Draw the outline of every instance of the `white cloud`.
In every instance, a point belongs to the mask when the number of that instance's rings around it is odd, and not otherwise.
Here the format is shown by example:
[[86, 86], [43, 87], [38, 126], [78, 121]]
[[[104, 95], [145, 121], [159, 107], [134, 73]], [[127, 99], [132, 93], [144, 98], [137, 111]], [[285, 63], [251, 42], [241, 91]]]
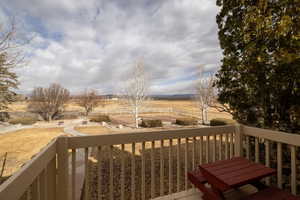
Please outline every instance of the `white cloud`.
[[[218, 67], [221, 56], [217, 38], [217, 29], [215, 21], [215, 16], [218, 10], [213, 1], [209, 0], [168, 0], [164, 1], [106, 0], [99, 1], [71, 0], [1, 0], [0, 5], [12, 15], [22, 16], [28, 31], [37, 35], [28, 49], [33, 53], [28, 67], [17, 70], [21, 81], [20, 90], [28, 92], [36, 86], [45, 86], [53, 82], [58, 82], [75, 92], [87, 88], [95, 88], [107, 93], [119, 92], [119, 87], [126, 78], [126, 73], [137, 59], [142, 58], [151, 77], [152, 82], [151, 93], [187, 93], [193, 90], [192, 80], [184, 79], [195, 73], [195, 67], [205, 63], [207, 71], [214, 70]], [[5, 16], [4, 11], [0, 9], [0, 19]]]

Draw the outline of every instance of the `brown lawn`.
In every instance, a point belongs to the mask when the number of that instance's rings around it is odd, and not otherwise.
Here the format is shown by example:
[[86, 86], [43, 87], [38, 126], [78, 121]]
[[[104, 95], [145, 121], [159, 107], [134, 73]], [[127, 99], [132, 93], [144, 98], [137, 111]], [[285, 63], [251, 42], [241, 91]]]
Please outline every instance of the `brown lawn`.
[[104, 134], [108, 133], [112, 133], [112, 130], [109, 129], [103, 126], [87, 126], [85, 127], [76, 127], [74, 128], [75, 130], [80, 132], [83, 133], [93, 135]]
[[[7, 163], [4, 174], [4, 176], [9, 176], [18, 170], [22, 165], [28, 161], [53, 139], [62, 134], [63, 134], [63, 128], [32, 128], [28, 129], [25, 129], [12, 132], [4, 135], [0, 135], [0, 159], [8, 151]], [[2, 158], [0, 162], [2, 165]]]

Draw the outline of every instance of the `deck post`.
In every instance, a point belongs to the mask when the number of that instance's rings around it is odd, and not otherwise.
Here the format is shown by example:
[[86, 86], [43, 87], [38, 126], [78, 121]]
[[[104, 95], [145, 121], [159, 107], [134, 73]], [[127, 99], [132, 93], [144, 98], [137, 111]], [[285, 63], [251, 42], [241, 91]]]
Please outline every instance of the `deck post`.
[[58, 178], [57, 185], [57, 200], [67, 200], [69, 199], [68, 194], [68, 182], [69, 168], [68, 149], [68, 139], [66, 136], [62, 136], [58, 138], [57, 155], [58, 164], [57, 165]]
[[242, 144], [243, 142], [242, 137], [243, 139], [242, 126], [243, 125], [237, 124], [235, 126], [235, 142], [234, 149], [235, 147], [234, 155], [237, 157], [243, 156], [243, 146]]

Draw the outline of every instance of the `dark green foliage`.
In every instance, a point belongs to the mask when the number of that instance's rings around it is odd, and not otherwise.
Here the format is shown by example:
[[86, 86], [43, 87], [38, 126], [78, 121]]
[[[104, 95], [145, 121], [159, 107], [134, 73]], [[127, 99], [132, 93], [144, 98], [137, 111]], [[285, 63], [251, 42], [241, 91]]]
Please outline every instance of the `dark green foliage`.
[[91, 122], [110, 122], [111, 121], [108, 115], [95, 115], [97, 116], [92, 116], [90, 119]]
[[217, 0], [217, 5], [221, 7], [220, 12], [217, 17], [220, 45], [223, 51], [222, 67], [217, 74], [217, 80], [215, 83], [219, 90], [219, 101], [224, 104], [228, 104], [235, 119], [242, 123], [258, 126], [268, 127], [297, 133], [300, 129], [300, 48], [300, 0], [281, 0], [277, 1], [263, 0], [252, 1], [246, 0], [235, 0], [229, 1], [221, 0]]
[[210, 126], [219, 126], [233, 124], [235, 123], [235, 121], [230, 119], [220, 118], [216, 118], [211, 120], [210, 121]]
[[155, 119], [143, 119], [141, 125], [143, 127], [149, 128], [154, 127], [162, 127], [163, 125], [162, 126], [162, 121], [158, 119], [154, 120]]
[[11, 124], [18, 124], [27, 125], [31, 125], [37, 122], [38, 120], [38, 119], [31, 117], [22, 117], [18, 118], [10, 119], [9, 122]]
[[185, 126], [192, 125], [197, 125], [198, 123], [199, 122], [195, 119], [193, 118], [180, 118], [175, 120], [177, 121], [175, 122], [176, 124]]

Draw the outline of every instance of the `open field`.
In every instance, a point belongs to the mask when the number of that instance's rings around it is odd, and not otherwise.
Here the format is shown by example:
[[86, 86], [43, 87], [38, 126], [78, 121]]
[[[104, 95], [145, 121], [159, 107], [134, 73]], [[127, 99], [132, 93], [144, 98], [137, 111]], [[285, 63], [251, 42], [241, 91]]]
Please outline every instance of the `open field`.
[[79, 132], [91, 135], [100, 134], [107, 134], [112, 132], [111, 130], [105, 127], [101, 126], [86, 126], [84, 127], [75, 127], [74, 129]]
[[[32, 158], [36, 154], [47, 144], [54, 138], [62, 134], [63, 134], [63, 128], [30, 128], [16, 131], [2, 135], [0, 135], [0, 154], [1, 158], [7, 151], [8, 153], [7, 162], [6, 167], [4, 172], [4, 176], [9, 176], [18, 170], [21, 166]], [[2, 159], [0, 163], [2, 164]]]
[[[200, 116], [199, 109], [198, 110], [197, 105], [194, 101], [190, 100], [150, 100], [152, 101], [147, 101], [144, 106], [147, 109], [169, 109], [171, 110], [170, 114], [175, 115], [181, 115], [185, 114], [195, 116]], [[94, 111], [94, 112], [109, 111], [118, 111], [123, 109], [124, 111], [125, 107], [118, 101], [107, 101], [104, 106], [98, 106]], [[208, 116], [209, 120], [213, 118], [226, 118], [230, 119], [232, 118], [230, 114], [222, 112], [220, 112], [213, 108], [209, 108]], [[26, 111], [28, 103], [24, 102], [16, 102], [12, 104], [9, 107], [8, 111], [15, 112], [20, 111], [18, 112]], [[84, 112], [83, 108], [79, 107], [75, 102], [71, 102], [66, 105], [66, 111], [79, 111]]]

